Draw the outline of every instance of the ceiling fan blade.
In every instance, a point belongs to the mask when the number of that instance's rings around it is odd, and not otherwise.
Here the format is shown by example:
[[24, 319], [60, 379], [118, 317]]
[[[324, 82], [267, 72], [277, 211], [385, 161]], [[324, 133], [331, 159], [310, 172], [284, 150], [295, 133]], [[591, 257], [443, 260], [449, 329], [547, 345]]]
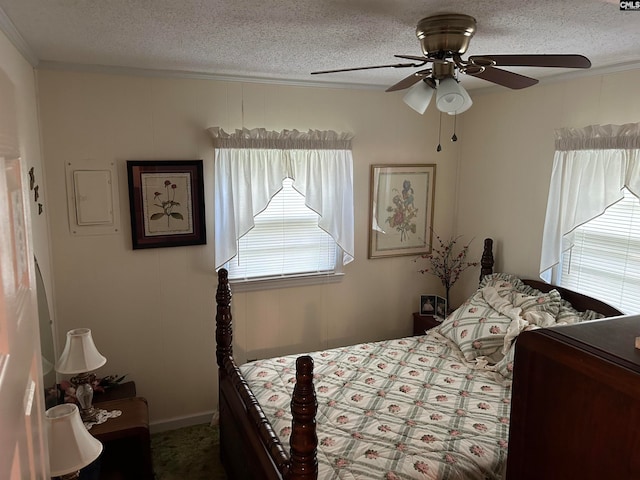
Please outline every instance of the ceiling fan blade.
[[423, 56], [403, 55], [394, 55], [394, 57], [399, 58], [423, 62], [423, 64], [429, 61], [431, 61], [432, 60], [428, 58]]
[[469, 75], [486, 80], [493, 83], [513, 89], [522, 89], [536, 84], [540, 81], [536, 79], [498, 68], [492, 67], [487, 67], [482, 72], [475, 74], [468, 73]]
[[469, 59], [473, 64], [474, 58], [481, 59], [490, 59], [496, 62], [496, 66], [548, 67], [571, 68], [590, 68], [591, 64], [590, 60], [585, 56], [574, 54], [516, 54], [514, 55], [486, 55], [470, 56]]
[[390, 87], [385, 90], [387, 92], [402, 90], [410, 87], [418, 82], [431, 73], [431, 69], [426, 69], [414, 73], [406, 77], [397, 83]]
[[311, 72], [312, 75], [317, 74], [335, 73], [353, 71], [373, 69], [386, 68], [395, 68], [418, 67], [422, 64], [406, 63], [401, 63], [399, 64], [393, 64], [373, 66], [359, 67], [321, 71], [317, 71]]

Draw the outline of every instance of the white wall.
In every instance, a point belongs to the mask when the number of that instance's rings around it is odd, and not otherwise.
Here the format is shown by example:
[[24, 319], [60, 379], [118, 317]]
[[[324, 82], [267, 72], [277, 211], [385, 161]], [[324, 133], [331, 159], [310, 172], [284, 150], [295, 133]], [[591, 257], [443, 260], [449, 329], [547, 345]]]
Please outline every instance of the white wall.
[[[435, 228], [445, 237], [451, 233], [456, 194], [455, 189], [459, 144], [449, 142], [453, 120], [444, 115], [443, 152], [436, 153], [438, 117], [433, 109], [422, 117], [405, 106], [400, 95], [373, 91], [220, 82], [205, 80], [167, 79], [44, 70], [39, 72], [41, 117], [50, 206], [59, 338], [71, 327], [91, 327], [98, 348], [109, 360], [98, 374], [125, 373], [136, 382], [139, 393], [149, 399], [151, 422], [162, 422], [182, 416], [195, 415], [217, 407], [214, 329], [216, 276], [213, 267], [213, 224], [212, 191], [205, 192], [208, 245], [132, 251], [126, 171], [126, 159], [204, 159], [206, 184], [212, 186], [213, 150], [204, 128], [219, 125], [227, 131], [242, 128], [342, 130], [356, 134], [353, 143], [356, 239], [355, 261], [345, 268], [346, 277], [341, 283], [235, 294], [233, 298], [234, 346], [238, 360], [305, 351], [410, 334], [420, 293], [443, 293], [437, 279], [416, 273], [419, 267], [411, 257], [367, 260], [369, 208], [369, 165], [391, 163], [437, 163], [435, 214]], [[65, 162], [83, 160], [99, 166], [117, 161], [122, 231], [117, 234], [94, 236], [72, 236], [69, 230], [65, 181]]]
[[[530, 278], [538, 278], [541, 244], [555, 142], [554, 130], [565, 127], [581, 128], [593, 124], [614, 124], [635, 123], [640, 121], [640, 96], [636, 93], [640, 78], [640, 70], [597, 75], [574, 80], [543, 84], [520, 91], [506, 91], [474, 96], [474, 106], [465, 115], [465, 128], [461, 143], [461, 165], [456, 230], [459, 234], [472, 235], [479, 239], [489, 236], [495, 239], [496, 269]], [[473, 280], [468, 275], [454, 293], [459, 302], [464, 297], [464, 287], [468, 287]], [[478, 241], [476, 250], [482, 245]]]
[[[42, 161], [38, 116], [37, 93], [37, 88], [34, 70], [31, 66], [15, 48], [2, 32], [0, 32], [0, 67], [12, 83], [15, 94], [15, 105], [17, 117], [18, 148], [22, 159], [25, 175], [25, 180], [28, 184], [27, 172], [32, 168], [34, 169], [35, 182], [39, 187], [39, 199], [36, 203], [32, 190], [29, 205], [33, 235], [33, 248], [42, 272], [45, 285], [48, 291], [48, 300], [53, 310], [52, 280], [47, 215], [49, 206], [44, 178], [45, 170]], [[43, 214], [38, 214], [37, 203], [43, 204]]]

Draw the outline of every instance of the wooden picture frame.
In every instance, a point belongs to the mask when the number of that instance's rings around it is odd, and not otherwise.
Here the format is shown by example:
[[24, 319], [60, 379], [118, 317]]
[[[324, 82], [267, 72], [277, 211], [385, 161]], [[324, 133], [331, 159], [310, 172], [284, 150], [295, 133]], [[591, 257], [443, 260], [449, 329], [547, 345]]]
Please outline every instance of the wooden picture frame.
[[371, 165], [370, 176], [370, 233], [368, 258], [372, 259], [406, 255], [421, 255], [431, 252], [436, 164], [404, 164], [402, 165]]
[[133, 249], [169, 247], [206, 244], [203, 168], [203, 160], [181, 160], [147, 161], [129, 160], [127, 166], [131, 219], [132, 241]]

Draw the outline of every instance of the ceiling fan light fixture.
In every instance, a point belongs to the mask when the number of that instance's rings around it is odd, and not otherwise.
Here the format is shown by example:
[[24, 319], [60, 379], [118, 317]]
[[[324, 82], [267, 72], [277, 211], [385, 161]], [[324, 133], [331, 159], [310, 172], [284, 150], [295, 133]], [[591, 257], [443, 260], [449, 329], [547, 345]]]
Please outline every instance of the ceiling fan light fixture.
[[471, 98], [467, 91], [461, 86], [460, 85], [461, 92], [464, 98], [464, 102], [462, 106], [458, 110], [451, 112], [446, 112], [450, 115], [455, 115], [460, 114], [466, 111], [471, 107], [473, 103]]
[[434, 89], [424, 81], [420, 81], [409, 89], [403, 97], [403, 100], [407, 105], [420, 114], [424, 114], [430, 103], [433, 95]]
[[460, 111], [464, 106], [467, 95], [464, 95], [466, 92], [460, 84], [452, 77], [449, 77], [439, 80], [436, 96], [436, 104], [439, 111], [446, 113], [451, 113]]

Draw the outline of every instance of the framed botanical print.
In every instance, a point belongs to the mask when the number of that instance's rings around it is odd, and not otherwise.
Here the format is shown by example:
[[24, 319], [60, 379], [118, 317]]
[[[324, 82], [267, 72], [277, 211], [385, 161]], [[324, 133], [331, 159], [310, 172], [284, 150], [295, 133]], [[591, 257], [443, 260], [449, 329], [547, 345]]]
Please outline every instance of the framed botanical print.
[[203, 160], [177, 160], [175, 161], [127, 161], [132, 237], [133, 249], [165, 247], [206, 244], [203, 172]]
[[370, 221], [369, 258], [380, 258], [407, 255], [420, 255], [430, 252], [432, 229], [436, 164], [405, 164], [403, 165], [372, 165], [370, 173], [371, 184], [370, 189]]

